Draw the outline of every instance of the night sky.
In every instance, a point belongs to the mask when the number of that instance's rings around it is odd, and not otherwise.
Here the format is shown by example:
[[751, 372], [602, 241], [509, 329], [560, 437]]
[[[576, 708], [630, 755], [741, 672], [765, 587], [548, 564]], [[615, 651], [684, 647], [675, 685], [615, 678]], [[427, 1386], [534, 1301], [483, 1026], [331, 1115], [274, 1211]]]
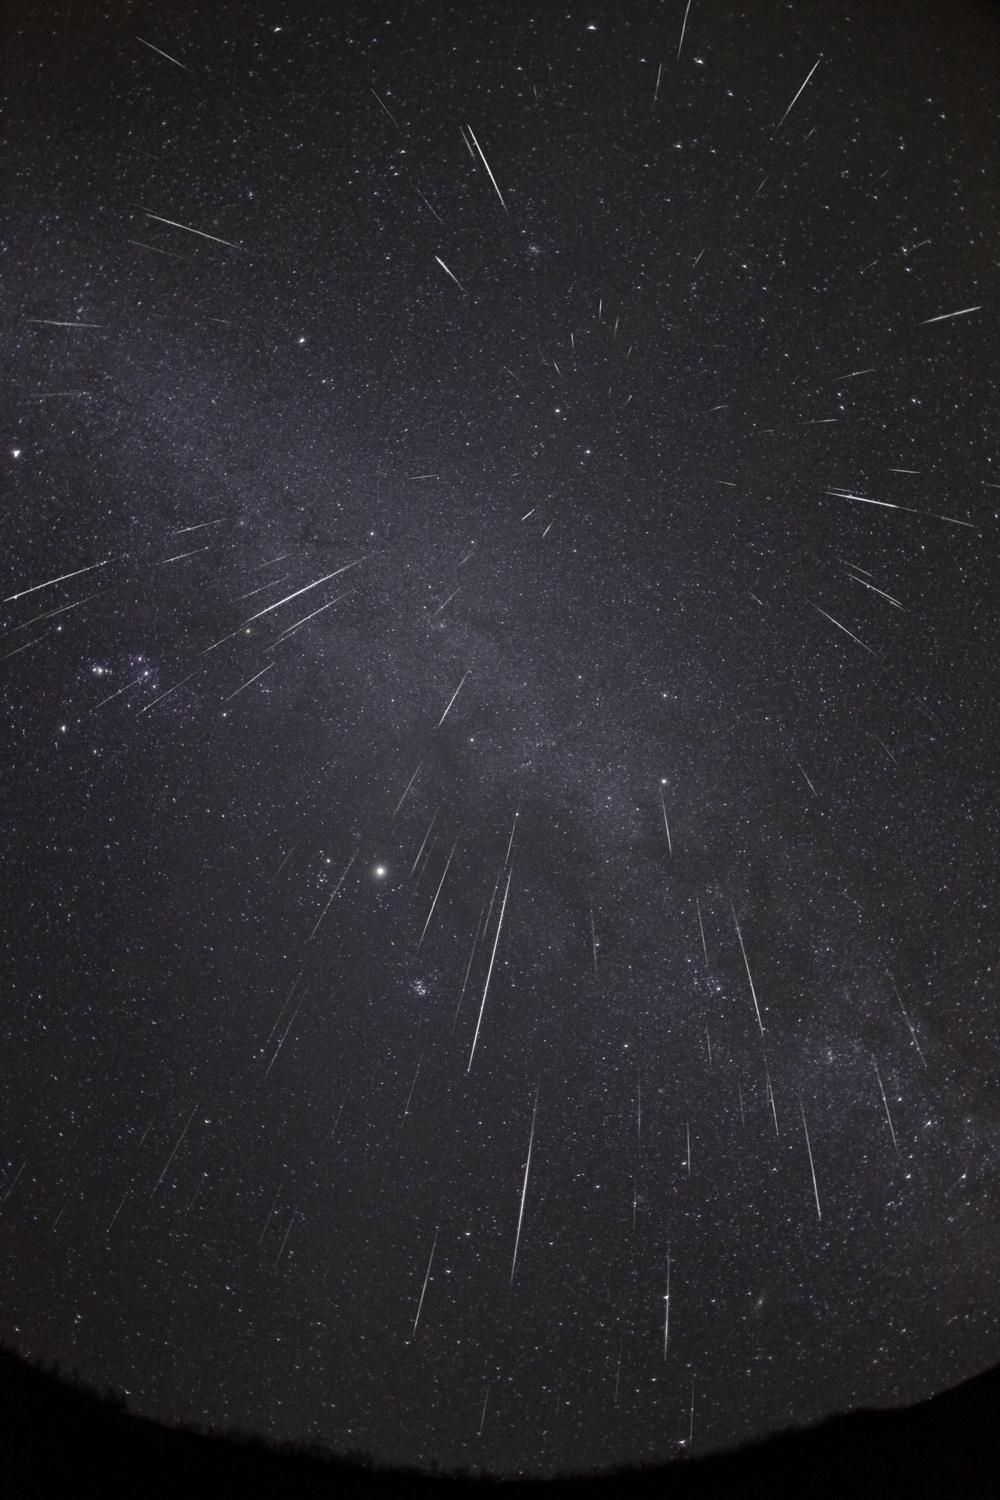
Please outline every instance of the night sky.
[[6, 94], [0, 688], [3, 782], [0, 1337], [34, 1359], [55, 1360], [155, 1416], [363, 1450], [384, 1461], [545, 1473], [703, 1452], [857, 1404], [915, 1401], [1000, 1359], [997, 517], [1000, 13], [981, 3], [554, 3], [50, 5], [11, 5], [3, 42]]

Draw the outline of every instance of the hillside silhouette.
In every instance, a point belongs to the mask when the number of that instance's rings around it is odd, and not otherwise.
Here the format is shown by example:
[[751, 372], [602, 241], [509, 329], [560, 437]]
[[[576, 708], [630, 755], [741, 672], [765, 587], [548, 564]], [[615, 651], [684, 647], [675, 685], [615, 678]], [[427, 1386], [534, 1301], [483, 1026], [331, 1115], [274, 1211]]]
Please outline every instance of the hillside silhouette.
[[465, 1474], [443, 1475], [377, 1467], [362, 1456], [345, 1457], [243, 1435], [220, 1435], [167, 1426], [129, 1412], [121, 1399], [95, 1392], [30, 1364], [13, 1352], [0, 1350], [0, 1492], [12, 1500], [93, 1493], [104, 1499], [172, 1496], [187, 1500], [270, 1497], [437, 1496], [590, 1496], [709, 1497], [713, 1500], [783, 1500], [850, 1496], [860, 1500], [907, 1496], [939, 1500], [1000, 1497], [1000, 1368], [994, 1368], [919, 1405], [899, 1410], [861, 1411], [829, 1420], [809, 1430], [784, 1433], [726, 1454], [609, 1474], [541, 1480], [502, 1480]]

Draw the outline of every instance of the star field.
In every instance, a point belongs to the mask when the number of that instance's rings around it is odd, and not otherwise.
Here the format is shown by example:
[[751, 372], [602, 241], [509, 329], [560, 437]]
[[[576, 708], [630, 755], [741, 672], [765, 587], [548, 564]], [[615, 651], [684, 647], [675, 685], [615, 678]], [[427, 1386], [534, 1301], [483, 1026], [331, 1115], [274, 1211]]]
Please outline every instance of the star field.
[[108, 5], [99, 15], [14, 4], [7, 26], [0, 697], [5, 775], [0, 1192], [1, 1337], [34, 1359], [56, 1360], [154, 1416], [369, 1452], [382, 1462], [546, 1474], [708, 1451], [853, 1406], [918, 1400], [1000, 1358], [996, 1214], [998, 991], [996, 265], [999, 18], [992, 5], [755, 4], [207, 6]]

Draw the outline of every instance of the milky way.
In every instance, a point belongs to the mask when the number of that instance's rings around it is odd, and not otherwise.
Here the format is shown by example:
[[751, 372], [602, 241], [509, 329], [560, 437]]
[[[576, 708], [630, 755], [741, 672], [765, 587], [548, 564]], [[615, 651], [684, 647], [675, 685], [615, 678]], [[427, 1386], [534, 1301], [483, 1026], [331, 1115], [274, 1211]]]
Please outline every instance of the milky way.
[[755, 4], [486, 5], [14, 7], [7, 27], [2, 616], [4, 935], [0, 1248], [5, 1294], [0, 1336], [33, 1358], [57, 1361], [156, 1416], [364, 1450], [385, 1461], [542, 1473], [705, 1451], [853, 1405], [917, 1400], [999, 1358], [997, 925], [997, 117], [1000, 21], [990, 5]]

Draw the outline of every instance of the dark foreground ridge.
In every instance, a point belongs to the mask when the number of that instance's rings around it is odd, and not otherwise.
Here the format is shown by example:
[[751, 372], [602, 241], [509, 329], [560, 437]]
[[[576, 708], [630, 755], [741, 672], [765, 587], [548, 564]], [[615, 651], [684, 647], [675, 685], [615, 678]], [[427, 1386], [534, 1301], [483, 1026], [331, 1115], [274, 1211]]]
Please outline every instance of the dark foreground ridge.
[[0, 1349], [0, 1491], [11, 1500], [92, 1493], [103, 1497], [177, 1497], [182, 1500], [270, 1497], [437, 1496], [590, 1496], [709, 1497], [713, 1500], [849, 1497], [853, 1500], [905, 1496], [931, 1499], [1000, 1497], [1000, 1367], [916, 1406], [894, 1411], [862, 1411], [830, 1420], [808, 1431], [785, 1433], [725, 1455], [597, 1476], [548, 1480], [505, 1480], [382, 1469], [355, 1458], [342, 1459], [320, 1450], [273, 1444], [257, 1437], [216, 1435], [167, 1426], [129, 1413], [122, 1402], [80, 1387]]

